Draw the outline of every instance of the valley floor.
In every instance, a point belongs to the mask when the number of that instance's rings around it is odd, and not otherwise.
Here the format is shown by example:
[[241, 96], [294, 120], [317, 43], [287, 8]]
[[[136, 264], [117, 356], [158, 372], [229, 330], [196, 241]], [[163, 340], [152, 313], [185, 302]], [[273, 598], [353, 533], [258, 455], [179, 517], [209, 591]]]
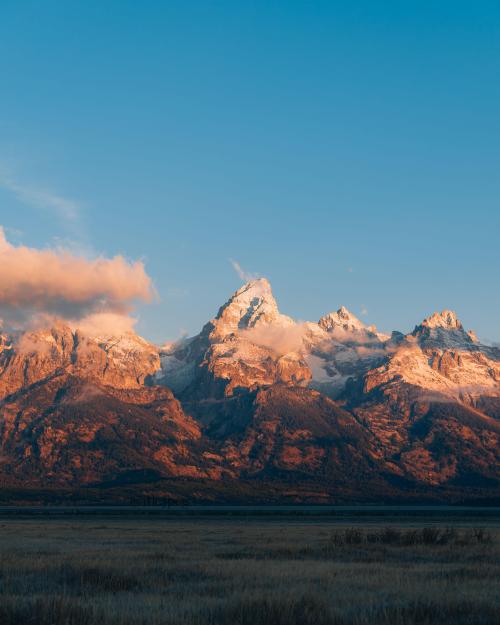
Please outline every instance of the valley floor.
[[323, 518], [194, 518], [78, 517], [70, 518], [0, 518], [0, 622], [4, 625], [187, 625], [386, 625], [424, 624], [483, 625], [500, 624], [500, 520], [489, 517], [483, 530], [452, 518], [448, 524], [424, 518], [377, 522], [364, 517], [361, 523], [345, 525]]

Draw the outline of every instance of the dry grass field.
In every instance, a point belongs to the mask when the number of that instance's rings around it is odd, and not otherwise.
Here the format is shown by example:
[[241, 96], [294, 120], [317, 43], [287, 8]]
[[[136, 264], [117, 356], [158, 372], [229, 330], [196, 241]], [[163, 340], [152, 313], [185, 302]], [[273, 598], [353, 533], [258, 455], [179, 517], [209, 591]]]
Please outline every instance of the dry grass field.
[[0, 624], [5, 625], [411, 625], [417, 624], [490, 625], [500, 624], [500, 531], [494, 527], [484, 530], [470, 528], [446, 529], [428, 525], [338, 527], [326, 521], [218, 519], [189, 519], [80, 518], [74, 519], [0, 519]]

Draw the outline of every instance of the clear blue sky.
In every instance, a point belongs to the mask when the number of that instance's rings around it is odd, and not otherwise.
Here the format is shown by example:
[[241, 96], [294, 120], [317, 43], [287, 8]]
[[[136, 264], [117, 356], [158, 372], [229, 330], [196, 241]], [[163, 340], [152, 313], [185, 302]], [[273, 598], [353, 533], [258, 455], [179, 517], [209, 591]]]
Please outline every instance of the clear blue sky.
[[[45, 1], [3, 0], [0, 9], [0, 167], [25, 194], [0, 188], [0, 219], [12, 241], [39, 247], [57, 244], [79, 246], [89, 252], [143, 259], [162, 299], [140, 310], [139, 332], [156, 341], [198, 331], [240, 283], [227, 258], [235, 259], [247, 270], [269, 277], [282, 311], [300, 319], [314, 319], [342, 304], [383, 329], [407, 330], [436, 309], [451, 308], [484, 338], [500, 341], [500, 5], [496, 2], [372, 2], [272, 2]], [[41, 191], [64, 198], [62, 205], [40, 197]]]

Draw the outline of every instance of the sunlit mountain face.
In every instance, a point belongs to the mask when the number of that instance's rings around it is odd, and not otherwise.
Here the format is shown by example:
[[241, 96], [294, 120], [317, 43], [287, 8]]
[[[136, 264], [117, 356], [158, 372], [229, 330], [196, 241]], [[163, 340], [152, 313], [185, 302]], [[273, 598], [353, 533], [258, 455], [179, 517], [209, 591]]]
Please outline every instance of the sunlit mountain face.
[[482, 344], [449, 310], [429, 316], [409, 334], [382, 334], [373, 326], [366, 326], [344, 307], [324, 315], [318, 322], [297, 322], [280, 312], [267, 279], [252, 280], [235, 292], [196, 336], [160, 347], [147, 342], [126, 326], [114, 334], [112, 324], [100, 331], [54, 319], [31, 330], [6, 331], [0, 335], [1, 475], [3, 499], [22, 500], [27, 498], [134, 501], [150, 498], [181, 501], [379, 502], [386, 501], [479, 501], [500, 498], [500, 349]]

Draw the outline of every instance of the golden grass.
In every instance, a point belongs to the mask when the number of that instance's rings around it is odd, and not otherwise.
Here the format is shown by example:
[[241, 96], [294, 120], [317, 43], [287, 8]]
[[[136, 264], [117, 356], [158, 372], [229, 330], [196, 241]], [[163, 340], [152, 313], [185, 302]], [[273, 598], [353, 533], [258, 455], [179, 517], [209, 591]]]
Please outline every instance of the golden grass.
[[325, 521], [315, 522], [291, 520], [177, 520], [91, 519], [75, 520], [7, 520], [0, 523], [0, 621], [1, 625], [312, 625], [412, 625], [416, 624], [491, 625], [500, 624], [500, 532], [494, 528], [485, 532], [431, 528], [337, 528]]

